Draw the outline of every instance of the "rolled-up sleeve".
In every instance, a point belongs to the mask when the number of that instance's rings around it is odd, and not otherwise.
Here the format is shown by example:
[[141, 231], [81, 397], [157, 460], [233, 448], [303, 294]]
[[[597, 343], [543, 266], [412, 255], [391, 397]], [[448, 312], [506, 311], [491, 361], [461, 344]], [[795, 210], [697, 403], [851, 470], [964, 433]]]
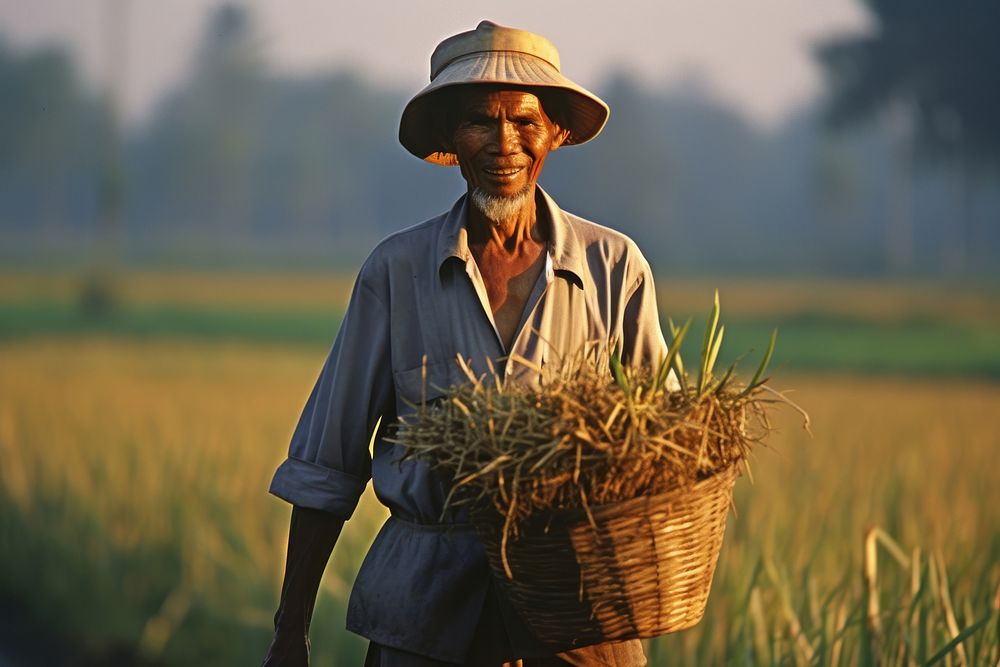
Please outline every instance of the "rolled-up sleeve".
[[350, 302], [333, 346], [293, 433], [287, 459], [277, 468], [269, 489], [271, 493], [295, 505], [328, 511], [346, 520], [352, 515], [371, 475], [371, 457], [368, 446], [374, 428], [383, 414], [394, 410], [390, 353], [389, 321], [386, 297], [380, 295], [377, 283], [373, 286], [362, 269], [354, 287]]

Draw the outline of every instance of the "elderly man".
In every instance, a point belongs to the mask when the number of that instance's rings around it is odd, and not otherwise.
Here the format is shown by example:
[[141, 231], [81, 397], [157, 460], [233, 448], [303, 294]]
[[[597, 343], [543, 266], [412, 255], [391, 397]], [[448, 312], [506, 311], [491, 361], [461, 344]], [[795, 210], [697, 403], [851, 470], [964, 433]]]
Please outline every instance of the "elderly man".
[[[454, 357], [464, 355], [478, 374], [492, 364], [512, 382], [532, 382], [529, 366], [504, 362], [513, 353], [542, 366], [594, 339], [616, 345], [627, 363], [657, 363], [665, 351], [649, 267], [633, 242], [624, 235], [562, 211], [536, 184], [548, 153], [558, 148], [591, 140], [605, 124], [609, 109], [600, 99], [561, 75], [556, 48], [536, 34], [483, 22], [474, 30], [445, 39], [431, 55], [431, 83], [408, 103], [401, 118], [400, 141], [410, 152], [432, 163], [459, 166], [468, 190], [447, 213], [388, 237], [375, 248], [360, 270], [342, 326], [292, 438], [289, 455], [276, 472], [270, 491], [293, 504], [286, 569], [268, 665], [305, 665], [308, 660], [308, 630], [318, 584], [332, 548], [371, 477], [377, 497], [392, 511], [363, 562], [350, 598], [346, 627], [370, 640], [366, 665], [409, 667], [437, 665], [605, 665], [635, 667], [646, 663], [638, 640], [583, 647], [547, 645], [537, 640], [494, 581], [484, 551], [463, 511], [442, 512], [448, 488], [422, 462], [399, 462], [401, 450], [383, 438], [388, 427], [420, 400], [425, 371], [430, 400], [441, 387], [464, 381]], [[381, 417], [371, 456], [367, 443]]]

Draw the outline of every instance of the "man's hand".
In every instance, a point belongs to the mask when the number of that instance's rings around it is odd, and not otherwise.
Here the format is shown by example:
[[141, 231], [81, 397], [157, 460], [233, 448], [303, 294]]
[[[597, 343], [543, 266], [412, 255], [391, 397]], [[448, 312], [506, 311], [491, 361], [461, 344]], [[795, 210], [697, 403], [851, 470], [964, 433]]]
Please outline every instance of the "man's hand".
[[278, 630], [275, 633], [263, 663], [262, 667], [307, 667], [309, 663], [310, 642], [307, 635], [303, 632], [290, 632]]

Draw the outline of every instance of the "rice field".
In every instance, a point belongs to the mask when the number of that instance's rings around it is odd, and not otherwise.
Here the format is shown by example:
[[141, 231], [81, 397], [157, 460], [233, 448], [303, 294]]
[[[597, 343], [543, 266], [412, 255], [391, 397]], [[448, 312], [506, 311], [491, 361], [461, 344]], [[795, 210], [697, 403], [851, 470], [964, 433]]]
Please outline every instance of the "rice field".
[[[227, 339], [75, 333], [7, 337], [0, 341], [0, 614], [21, 631], [21, 639], [0, 632], [0, 663], [59, 664], [71, 655], [78, 664], [257, 664], [266, 650], [283, 564], [289, 507], [265, 492], [326, 352], [323, 346]], [[996, 665], [1000, 657], [1000, 502], [995, 459], [1000, 449], [1000, 385], [992, 380], [949, 376], [821, 374], [788, 369], [772, 381], [811, 413], [814, 437], [805, 434], [791, 410], [779, 417], [779, 429], [752, 460], [753, 481], [741, 479], [706, 616], [697, 628], [647, 643], [651, 665], [778, 664]], [[314, 665], [360, 665], [366, 643], [343, 630], [345, 604], [355, 572], [385, 513], [368, 493], [334, 551], [313, 623]], [[129, 298], [176, 301], [196, 291], [205, 305], [229, 301], [231, 289], [255, 309], [268, 294], [262, 277], [259, 292], [204, 280], [182, 289], [153, 281]], [[12, 298], [14, 280], [0, 281], [0, 297]], [[273, 299], [296, 285], [278, 283]], [[967, 317], [985, 317], [980, 303]], [[342, 298], [323, 293], [333, 306]]]

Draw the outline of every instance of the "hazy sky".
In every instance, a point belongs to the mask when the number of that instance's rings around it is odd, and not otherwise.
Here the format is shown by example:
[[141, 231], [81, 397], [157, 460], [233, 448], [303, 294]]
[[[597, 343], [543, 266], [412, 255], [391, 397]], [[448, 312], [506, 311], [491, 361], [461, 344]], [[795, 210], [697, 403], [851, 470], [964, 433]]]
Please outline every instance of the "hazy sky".
[[[858, 0], [615, 0], [602, 4], [563, 0], [532, 2], [522, 0], [445, 2], [441, 0], [350, 3], [333, 0], [245, 0], [257, 17], [267, 59], [276, 72], [304, 72], [350, 66], [377, 80], [416, 91], [427, 82], [429, 56], [437, 42], [448, 35], [474, 27], [482, 18], [539, 32], [552, 40], [560, 51], [564, 74], [597, 91], [603, 75], [612, 68], [627, 69], [652, 85], [667, 85], [696, 76], [703, 78], [718, 97], [737, 105], [759, 123], [770, 124], [817, 92], [822, 83], [809, 50], [818, 38], [837, 32], [865, 30], [868, 20]], [[0, 0], [0, 36], [18, 48], [58, 42], [71, 46], [88, 81], [100, 82], [107, 70], [107, 8], [118, 3], [125, 8], [128, 31], [124, 105], [129, 118], [140, 119], [186, 72], [208, 11], [221, 3], [211, 0]]]

